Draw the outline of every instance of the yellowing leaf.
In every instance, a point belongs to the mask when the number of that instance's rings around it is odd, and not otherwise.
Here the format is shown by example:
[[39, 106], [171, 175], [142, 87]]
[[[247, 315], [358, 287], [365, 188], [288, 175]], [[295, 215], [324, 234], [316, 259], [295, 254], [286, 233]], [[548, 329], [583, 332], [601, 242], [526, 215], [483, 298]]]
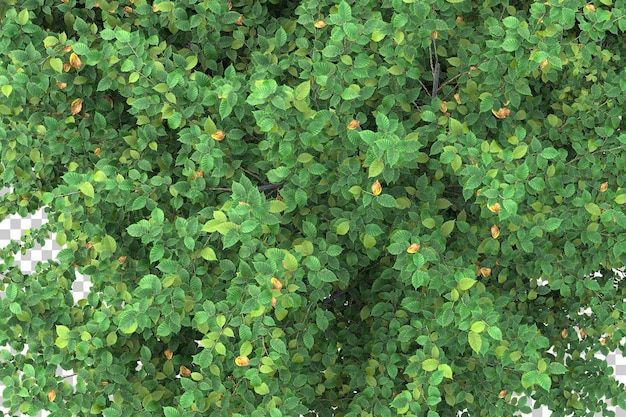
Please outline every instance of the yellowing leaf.
[[82, 108], [82, 103], [83, 103], [82, 99], [78, 98], [74, 100], [73, 100], [71, 104], [71, 111], [73, 115], [75, 115], [81, 112]]

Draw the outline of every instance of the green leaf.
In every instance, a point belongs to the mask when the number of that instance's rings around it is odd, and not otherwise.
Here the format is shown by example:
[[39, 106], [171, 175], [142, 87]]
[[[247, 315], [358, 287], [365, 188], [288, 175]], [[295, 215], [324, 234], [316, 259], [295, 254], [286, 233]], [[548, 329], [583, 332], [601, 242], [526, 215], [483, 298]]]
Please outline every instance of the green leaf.
[[423, 110], [420, 115], [422, 120], [426, 122], [432, 122], [436, 120], [438, 118], [437, 117], [434, 112], [433, 112], [429, 110]]
[[490, 326], [487, 328], [487, 332], [494, 340], [498, 340], [498, 341], [502, 340], [502, 332], [499, 327], [494, 326]]
[[286, 346], [285, 342], [280, 339], [271, 339], [270, 341], [270, 345], [274, 351], [275, 351], [281, 354], [286, 354], [287, 352]]
[[352, 12], [350, 7], [348, 3], [344, 0], [343, 0], [339, 3], [338, 8], [338, 14], [340, 18], [344, 21], [348, 20], [353, 17], [352, 16]]
[[549, 366], [549, 373], [557, 375], [561, 374], [565, 374], [567, 371], [567, 367], [560, 363], [556, 362], [551, 362]]
[[546, 220], [544, 224], [544, 228], [549, 232], [553, 232], [559, 228], [563, 220], [564, 219], [556, 218], [551, 218]]
[[538, 375], [536, 371], [530, 371], [522, 373], [521, 382], [523, 387], [526, 388], [533, 386], [537, 381], [537, 377]]
[[332, 245], [327, 248], [326, 253], [330, 256], [336, 256], [340, 255], [343, 251], [343, 248], [337, 245]]
[[550, 147], [543, 149], [541, 153], [539, 154], [543, 157], [547, 159], [553, 159], [557, 157], [558, 156], [558, 152], [555, 148], [551, 147]]
[[543, 178], [541, 177], [535, 177], [528, 182], [529, 186], [534, 189], [534, 190], [539, 192], [544, 190], [545, 188], [545, 182]]
[[512, 16], [508, 16], [502, 20], [503, 25], [508, 28], [511, 29], [516, 29], [520, 24], [519, 20], [516, 17]]
[[324, 268], [318, 272], [318, 277], [324, 282], [333, 282], [337, 281], [337, 277], [334, 272], [333, 272], [328, 269]]
[[354, 88], [349, 87], [345, 89], [344, 90], [341, 95], [341, 98], [346, 101], [353, 100], [359, 97], [359, 92], [354, 89]]
[[382, 194], [376, 197], [376, 199], [377, 203], [381, 205], [383, 207], [392, 208], [396, 208], [397, 206], [396, 200], [390, 195], [386, 194]]
[[517, 213], [518, 207], [517, 203], [513, 200], [509, 199], [504, 199], [502, 205], [508, 214], [512, 215], [516, 215]]
[[501, 46], [505, 51], [509, 52], [513, 52], [519, 49], [520, 46], [519, 41], [517, 38], [507, 37], [503, 42]]
[[449, 124], [449, 129], [452, 134], [457, 135], [462, 135], [464, 130], [463, 125], [462, 123], [457, 120], [453, 118], [448, 118]]

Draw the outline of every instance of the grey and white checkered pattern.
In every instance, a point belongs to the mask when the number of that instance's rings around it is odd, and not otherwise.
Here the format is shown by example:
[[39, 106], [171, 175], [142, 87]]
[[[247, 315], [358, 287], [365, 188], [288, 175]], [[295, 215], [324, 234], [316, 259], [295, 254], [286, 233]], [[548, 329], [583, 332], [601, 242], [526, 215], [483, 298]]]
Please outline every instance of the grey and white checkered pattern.
[[[25, 230], [32, 228], [39, 228], [47, 219], [42, 209], [33, 215], [26, 218], [15, 216], [6, 219], [0, 223], [0, 247], [4, 247], [12, 240], [19, 241]], [[17, 253], [15, 259], [20, 265], [21, 272], [28, 273], [34, 271], [37, 263], [43, 260], [54, 259], [61, 248], [54, 241], [54, 235], [46, 243], [44, 247], [37, 245], [24, 255]], [[626, 383], [626, 358], [618, 353], [610, 355], [607, 359], [608, 364], [615, 369], [615, 378], [622, 382]], [[73, 292], [75, 301], [87, 297], [91, 284], [88, 278], [76, 273], [77, 278], [73, 285]], [[550, 411], [543, 407], [533, 411], [532, 417], [547, 417], [551, 415]], [[626, 411], [615, 408], [610, 408], [616, 411], [616, 417], [626, 417]], [[0, 383], [0, 412], [5, 413], [7, 409], [2, 406], [2, 387]], [[71, 373], [71, 371], [65, 371], [59, 368], [57, 374], [65, 376]], [[51, 413], [43, 412], [38, 416], [47, 416]], [[70, 378], [71, 383], [75, 383], [75, 378]], [[532, 408], [534, 403], [526, 404]], [[2, 190], [0, 195], [8, 191]], [[599, 413], [595, 417], [602, 417]]]

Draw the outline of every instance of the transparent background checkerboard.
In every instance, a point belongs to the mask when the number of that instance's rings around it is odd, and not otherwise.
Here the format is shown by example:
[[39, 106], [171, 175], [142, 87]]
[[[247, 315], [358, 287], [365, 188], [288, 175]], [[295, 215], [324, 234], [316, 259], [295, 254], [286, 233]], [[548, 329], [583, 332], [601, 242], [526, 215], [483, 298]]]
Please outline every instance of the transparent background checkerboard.
[[[20, 241], [24, 231], [31, 228], [39, 228], [47, 219], [42, 209], [24, 219], [16, 215], [7, 218], [0, 223], [0, 247], [6, 246], [11, 240]], [[24, 255], [18, 252], [15, 256], [15, 260], [24, 274], [34, 272], [37, 262], [53, 259], [61, 249], [54, 241], [53, 235], [42, 248], [38, 244]], [[609, 355], [607, 359], [608, 364], [615, 370], [615, 378], [621, 382], [626, 383], [626, 358], [619, 353]], [[77, 279], [73, 284], [74, 301], [87, 297], [91, 284], [88, 278], [76, 272]], [[539, 417], [547, 417], [552, 414], [547, 408], [543, 407], [526, 416]], [[626, 411], [612, 407], [610, 408], [616, 412], [616, 417], [626, 417]], [[0, 412], [6, 413], [7, 409], [2, 406], [2, 391], [3, 387], [0, 383]], [[59, 367], [58, 375], [66, 376], [72, 374], [72, 371], [65, 371]], [[49, 416], [49, 412], [42, 412], [37, 416]], [[70, 382], [75, 383], [75, 377], [69, 377]], [[8, 190], [1, 190], [0, 195], [4, 194]], [[595, 417], [602, 417], [598, 412]], [[532, 407], [534, 403], [527, 404]]]

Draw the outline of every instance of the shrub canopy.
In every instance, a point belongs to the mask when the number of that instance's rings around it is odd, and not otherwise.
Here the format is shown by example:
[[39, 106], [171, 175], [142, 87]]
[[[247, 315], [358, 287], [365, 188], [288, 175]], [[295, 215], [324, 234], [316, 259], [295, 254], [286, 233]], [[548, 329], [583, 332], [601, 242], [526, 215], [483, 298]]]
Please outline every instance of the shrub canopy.
[[[626, 409], [626, 392], [595, 353], [615, 352], [625, 335], [623, 284], [614, 285], [611, 270], [626, 265], [626, 135], [620, 129], [625, 108], [626, 3], [622, 0], [532, 2], [451, 0], [330, 1], [224, 0], [135, 1], [7, 0], [0, 3], [0, 141], [2, 185], [15, 189], [1, 197], [0, 215], [32, 213], [44, 205], [50, 222], [3, 249], [0, 342], [21, 353], [0, 350], [4, 406], [32, 415], [44, 408], [59, 416], [300, 416], [316, 412], [321, 416], [450, 416], [463, 409], [468, 416], [502, 416], [531, 411], [525, 400], [529, 396], [553, 410], [553, 416], [610, 414], [600, 397]], [[52, 234], [64, 248], [54, 261], [41, 262], [33, 274], [21, 274], [12, 257]], [[93, 285], [87, 298], [74, 303], [70, 288], [76, 271], [89, 276]], [[54, 374], [58, 366], [76, 372], [77, 386]]]

